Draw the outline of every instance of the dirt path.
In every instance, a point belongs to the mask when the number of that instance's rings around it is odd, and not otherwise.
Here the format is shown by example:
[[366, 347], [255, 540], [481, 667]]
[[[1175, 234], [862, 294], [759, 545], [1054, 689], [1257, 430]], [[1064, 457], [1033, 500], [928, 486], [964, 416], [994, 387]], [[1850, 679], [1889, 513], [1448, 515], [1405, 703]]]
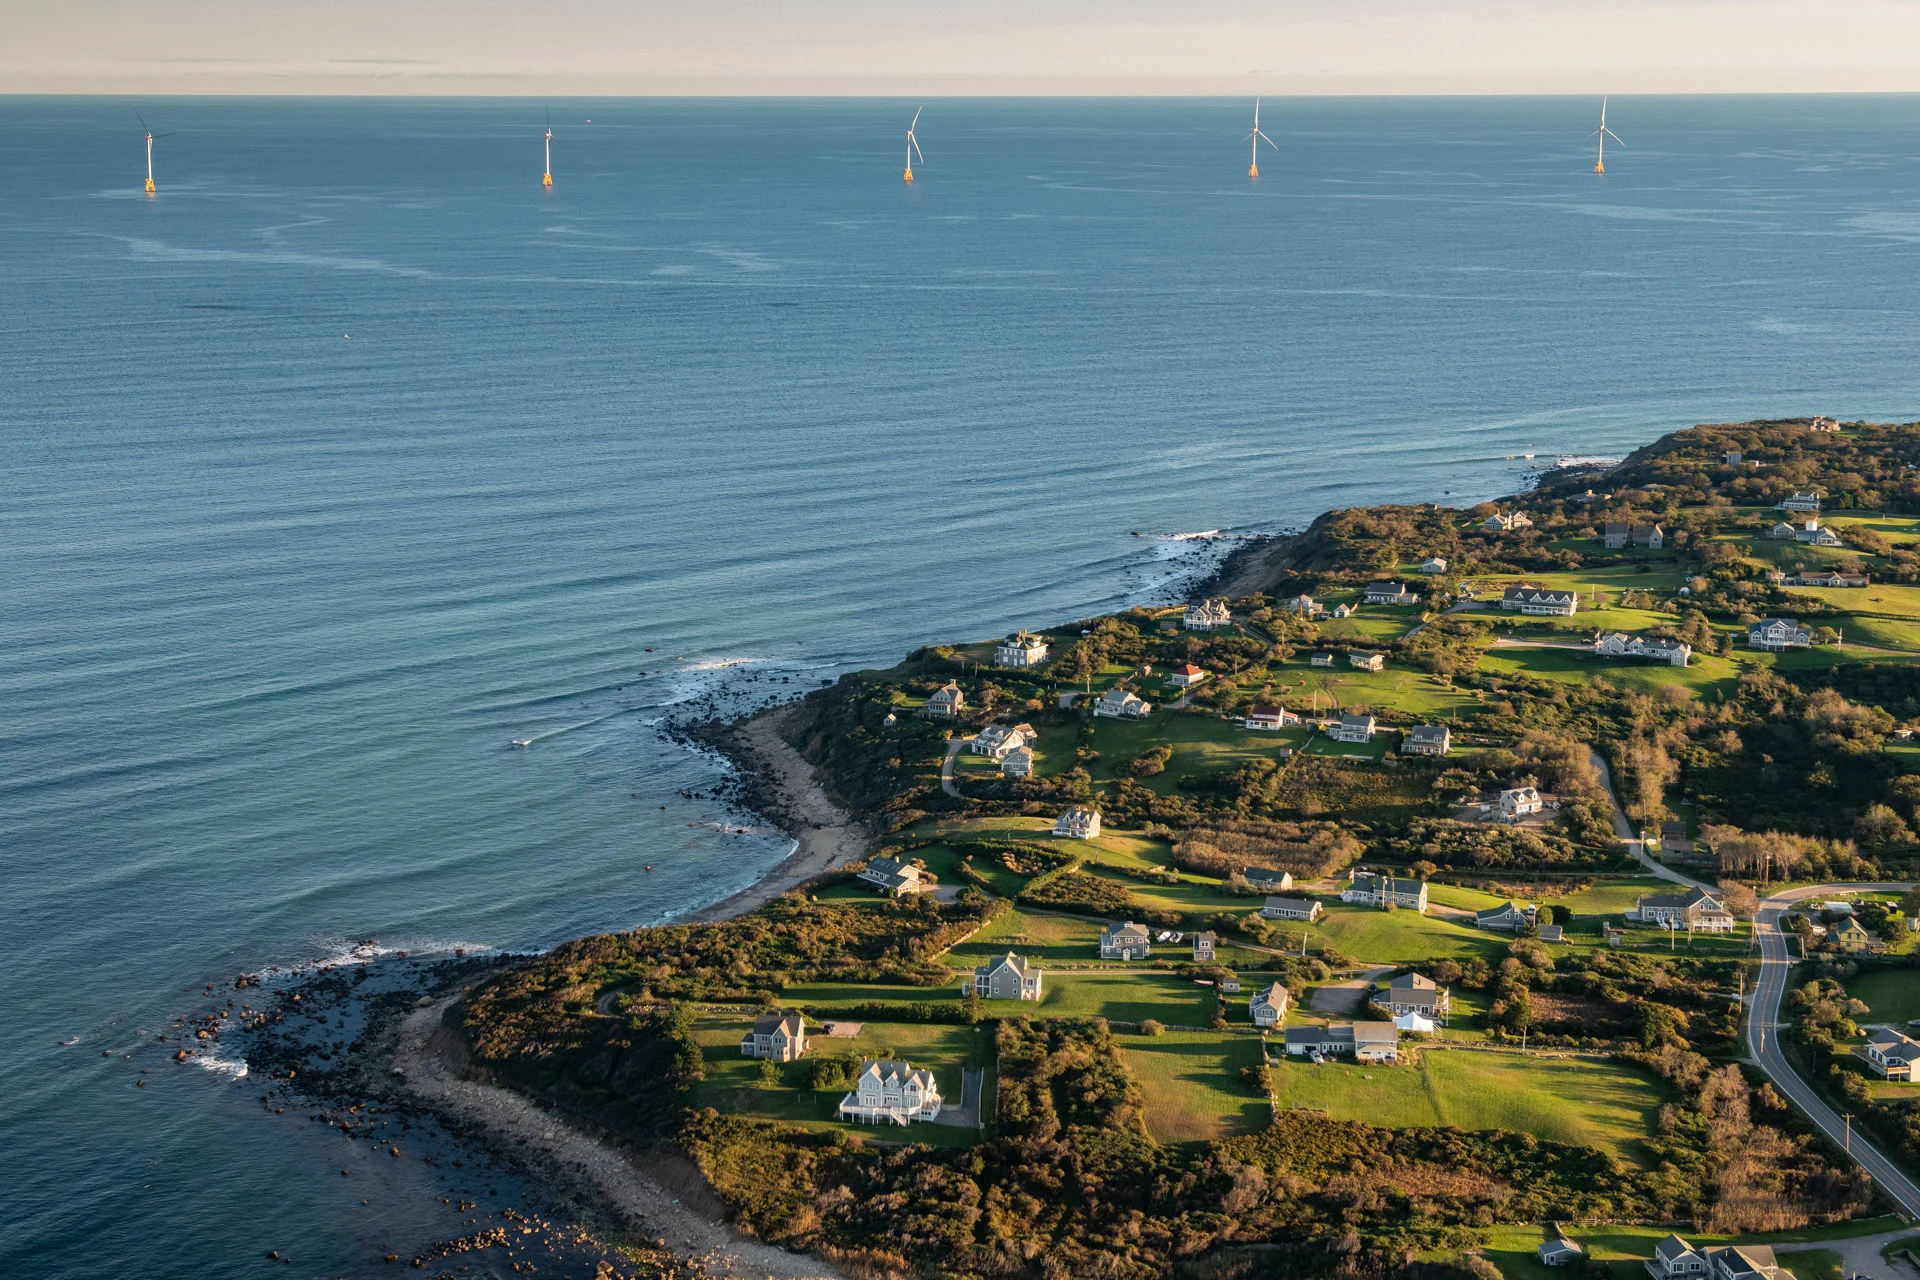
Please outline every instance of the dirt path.
[[742, 725], [740, 733], [768, 788], [776, 794], [796, 842], [796, 850], [752, 886], [688, 917], [690, 922], [713, 922], [750, 912], [808, 880], [865, 857], [870, 850], [870, 835], [830, 799], [808, 763], [779, 734], [793, 708], [785, 707], [762, 713]]
[[713, 1199], [692, 1169], [670, 1186], [618, 1152], [545, 1113], [520, 1094], [462, 1079], [457, 1065], [466, 1052], [456, 1032], [442, 1025], [441, 1016], [456, 997], [451, 995], [415, 1011], [400, 1026], [393, 1064], [403, 1075], [410, 1090], [435, 1110], [481, 1126], [513, 1145], [518, 1155], [565, 1178], [585, 1178], [638, 1236], [663, 1239], [668, 1249], [683, 1250], [712, 1275], [799, 1280], [836, 1278], [841, 1274], [816, 1259], [743, 1238], [693, 1205]]

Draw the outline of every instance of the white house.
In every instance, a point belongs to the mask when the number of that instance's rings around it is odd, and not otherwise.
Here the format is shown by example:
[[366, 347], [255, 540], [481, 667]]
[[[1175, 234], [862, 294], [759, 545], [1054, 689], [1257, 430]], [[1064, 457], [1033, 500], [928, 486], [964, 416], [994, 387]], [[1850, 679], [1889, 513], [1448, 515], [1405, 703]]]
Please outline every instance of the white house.
[[1276, 982], [1264, 989], [1256, 992], [1249, 998], [1249, 1011], [1255, 1027], [1271, 1027], [1281, 1024], [1284, 1020], [1290, 999], [1290, 993], [1284, 985]]
[[1057, 820], [1052, 830], [1052, 834], [1066, 838], [1095, 839], [1101, 834], [1101, 816], [1096, 810], [1083, 807], [1073, 807], [1064, 812]]
[[1771, 527], [1768, 534], [1769, 539], [1787, 541], [1794, 540], [1798, 531], [1793, 524], [1785, 522], [1778, 522]]
[[1310, 658], [1310, 666], [1317, 668], [1330, 668], [1334, 666], [1334, 655], [1330, 653], [1314, 653]]
[[1450, 752], [1450, 727], [1443, 725], [1434, 726], [1422, 725], [1403, 732], [1401, 748], [1402, 754], [1414, 754], [1444, 756]]
[[1521, 612], [1528, 615], [1553, 616], [1573, 616], [1578, 610], [1578, 593], [1526, 586], [1515, 586], [1504, 589], [1501, 605], [1503, 610]]
[[1597, 656], [1608, 657], [1642, 658], [1679, 667], [1688, 666], [1691, 654], [1691, 646], [1683, 642], [1658, 638], [1632, 636], [1622, 632], [1597, 634], [1592, 646]]
[[857, 874], [857, 879], [881, 890], [886, 896], [897, 897], [920, 892], [924, 886], [922, 873], [919, 868], [894, 859], [874, 858]]
[[1209, 672], [1189, 662], [1176, 668], [1167, 676], [1168, 683], [1180, 688], [1190, 688], [1199, 684], [1209, 678]]
[[1383, 671], [1386, 661], [1386, 654], [1378, 652], [1354, 650], [1348, 652], [1348, 661], [1352, 668], [1373, 672]]
[[1031, 775], [1034, 767], [1034, 756], [1031, 748], [1023, 746], [1007, 753], [1000, 763], [1003, 776], [1011, 778], [1023, 778]]
[[985, 755], [998, 762], [1013, 750], [1028, 746], [1038, 737], [1030, 724], [1023, 723], [1016, 725], [990, 724], [979, 731], [977, 735], [968, 741], [968, 750], [974, 754]]
[[1045, 661], [1050, 648], [1044, 639], [1022, 630], [998, 643], [995, 653], [995, 665], [1004, 668], [1024, 668], [1036, 666]]
[[1585, 1256], [1583, 1246], [1565, 1237], [1561, 1236], [1542, 1241], [1537, 1247], [1537, 1254], [1542, 1264], [1551, 1267], [1569, 1266], [1575, 1259]]
[[1512, 820], [1543, 812], [1544, 802], [1537, 788], [1529, 786], [1504, 790], [1499, 793], [1496, 806], [1503, 819]]
[[1218, 936], [1209, 930], [1193, 933], [1191, 941], [1193, 962], [1197, 964], [1215, 962], [1217, 955]]
[[1796, 542], [1820, 547], [1837, 548], [1844, 545], [1841, 540], [1832, 530], [1819, 526], [1816, 520], [1810, 519], [1794, 534]]
[[1289, 601], [1288, 608], [1290, 613], [1311, 617], [1322, 611], [1317, 602], [1309, 595], [1301, 594]]
[[1444, 574], [1447, 570], [1449, 563], [1447, 559], [1435, 556], [1423, 561], [1419, 567], [1419, 572], [1424, 575], [1435, 575]]
[[1225, 599], [1203, 601], [1187, 607], [1184, 617], [1184, 625], [1188, 630], [1206, 631], [1229, 625], [1231, 621], [1231, 612]]
[[1697, 1249], [1678, 1236], [1670, 1234], [1655, 1246], [1654, 1257], [1644, 1264], [1652, 1280], [1778, 1280], [1784, 1273], [1771, 1246], [1750, 1244], [1712, 1249]]
[[1369, 743], [1377, 730], [1377, 722], [1371, 714], [1349, 714], [1342, 715], [1338, 721], [1328, 725], [1327, 734], [1331, 740], [1347, 743]]
[[1864, 1055], [1869, 1065], [1876, 1073], [1889, 1080], [1909, 1081], [1913, 1079], [1915, 1064], [1920, 1061], [1920, 1042], [1894, 1030], [1882, 1028], [1869, 1033]]
[[1718, 896], [1697, 886], [1683, 893], [1638, 896], [1635, 914], [1640, 923], [1656, 927], [1691, 930], [1697, 932], [1729, 932], [1735, 927], [1735, 919]]
[[1148, 929], [1136, 923], [1127, 922], [1111, 926], [1100, 934], [1099, 949], [1101, 959], [1140, 960], [1149, 958], [1151, 939]]
[[781, 1062], [795, 1061], [803, 1056], [806, 1050], [806, 1038], [804, 1018], [801, 1014], [773, 1012], [758, 1016], [752, 1029], [741, 1041], [740, 1052], [745, 1056]]
[[1821, 508], [1821, 499], [1816, 492], [1795, 492], [1775, 506], [1776, 510], [1799, 513], [1818, 513]]
[[1367, 874], [1356, 877], [1342, 893], [1342, 902], [1374, 905], [1383, 908], [1390, 906], [1412, 909], [1424, 914], [1428, 905], [1428, 889], [1425, 883], [1417, 880]]
[[917, 1120], [935, 1120], [941, 1112], [942, 1101], [934, 1074], [930, 1070], [913, 1068], [906, 1061], [884, 1060], [864, 1060], [853, 1089], [840, 1102], [838, 1112], [841, 1118], [872, 1123], [889, 1122], [903, 1126]]
[[1294, 884], [1294, 879], [1289, 872], [1269, 868], [1255, 867], [1247, 867], [1241, 876], [1253, 887], [1269, 892], [1290, 890]]
[[1322, 904], [1317, 899], [1274, 896], [1269, 895], [1259, 913], [1263, 918], [1274, 919], [1300, 920], [1310, 922], [1318, 919], [1323, 912]]
[[1530, 528], [1534, 524], [1527, 515], [1520, 511], [1505, 515], [1496, 513], [1486, 518], [1482, 524], [1482, 530], [1488, 532], [1502, 532]]
[[1403, 606], [1417, 603], [1417, 596], [1402, 585], [1396, 582], [1373, 582], [1366, 587], [1364, 595], [1364, 603]]
[[1260, 703], [1253, 705], [1243, 720], [1243, 725], [1246, 729], [1263, 731], [1276, 730], [1301, 723], [1299, 716], [1279, 705]]
[[925, 716], [942, 719], [951, 719], [964, 711], [966, 703], [964, 695], [955, 682], [951, 681], [930, 696], [922, 711]]
[[1011, 952], [976, 966], [971, 977], [962, 982], [961, 996], [974, 995], [984, 999], [1039, 1001], [1042, 995], [1043, 972], [1030, 966], [1026, 959]]
[[1749, 648], [1771, 651], [1782, 651], [1792, 648], [1804, 648], [1812, 645], [1813, 639], [1811, 628], [1801, 626], [1795, 619], [1765, 618], [1750, 624], [1747, 629]]
[[1151, 706], [1133, 693], [1116, 685], [1105, 692], [1094, 705], [1094, 716], [1117, 718], [1138, 718], [1151, 712]]

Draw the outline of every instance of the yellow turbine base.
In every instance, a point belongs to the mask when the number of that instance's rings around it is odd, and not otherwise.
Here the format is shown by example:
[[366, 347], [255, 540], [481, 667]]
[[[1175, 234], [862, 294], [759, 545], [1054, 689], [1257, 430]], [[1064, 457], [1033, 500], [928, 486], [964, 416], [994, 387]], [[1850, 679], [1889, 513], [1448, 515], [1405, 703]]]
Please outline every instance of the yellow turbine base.
[[1604, 166], [1603, 162], [1597, 162], [1594, 171], [1597, 174], [1604, 174]]
[[156, 185], [150, 177], [145, 184], [145, 193], [152, 194], [156, 193]]
[[551, 188], [554, 185], [550, 173], [543, 174], [543, 187]]
[[1248, 172], [1248, 177], [1257, 179], [1259, 175], [1259, 172], [1256, 165], [1250, 165]]
[[911, 183], [915, 180], [911, 168], [907, 168], [904, 172], [904, 182]]

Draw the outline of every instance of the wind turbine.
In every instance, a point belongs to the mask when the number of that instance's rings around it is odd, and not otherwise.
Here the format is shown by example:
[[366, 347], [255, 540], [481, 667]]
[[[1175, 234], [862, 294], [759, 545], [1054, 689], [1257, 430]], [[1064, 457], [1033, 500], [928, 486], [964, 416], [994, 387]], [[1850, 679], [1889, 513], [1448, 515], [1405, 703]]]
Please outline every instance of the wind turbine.
[[1606, 126], [1606, 114], [1607, 98], [1604, 94], [1599, 129], [1591, 137], [1598, 139], [1598, 149], [1594, 173], [1604, 175], [1604, 142], [1610, 136], [1624, 148], [1624, 142]]
[[1256, 97], [1256, 104], [1251, 131], [1245, 140], [1251, 143], [1251, 160], [1248, 173], [1249, 177], [1257, 179], [1259, 175], [1257, 164], [1257, 149], [1260, 141], [1264, 140], [1277, 151], [1277, 145], [1260, 130], [1258, 122], [1259, 117], [1260, 99]]
[[546, 113], [545, 152], [545, 166], [543, 170], [543, 188], [550, 188], [554, 186], [551, 174], [551, 141], [552, 137], [550, 107]]
[[172, 136], [171, 132], [159, 135], [153, 134], [136, 108], [135, 113], [145, 135], [147, 159], [147, 175], [145, 185], [145, 193], [150, 195], [155, 194], [157, 190], [153, 174], [153, 146], [156, 136], [161, 137]]
[[914, 181], [912, 166], [914, 158], [917, 153], [924, 165], [924, 155], [920, 153], [914, 131], [922, 108], [916, 108], [916, 113], [906, 133], [907, 148], [904, 181], [910, 184]]

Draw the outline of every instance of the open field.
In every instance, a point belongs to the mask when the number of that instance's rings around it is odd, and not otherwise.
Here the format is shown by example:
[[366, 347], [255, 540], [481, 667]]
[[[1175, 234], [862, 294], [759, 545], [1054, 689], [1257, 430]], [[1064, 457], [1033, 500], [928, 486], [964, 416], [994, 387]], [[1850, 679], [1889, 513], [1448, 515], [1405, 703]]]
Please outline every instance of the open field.
[[1408, 910], [1387, 912], [1375, 908], [1334, 904], [1313, 927], [1317, 936], [1331, 942], [1338, 950], [1358, 961], [1385, 964], [1406, 963], [1418, 960], [1462, 957], [1478, 954], [1493, 962], [1507, 943], [1506, 937]]
[[1288, 707], [1308, 716], [1315, 708], [1315, 693], [1320, 694], [1318, 705], [1323, 714], [1333, 706], [1349, 709], [1363, 706], [1377, 713], [1393, 709], [1421, 719], [1438, 719], [1458, 709], [1474, 705], [1471, 696], [1439, 683], [1428, 673], [1397, 666], [1390, 655], [1387, 669], [1379, 673], [1363, 672], [1348, 667], [1343, 656], [1334, 669], [1312, 668], [1308, 661], [1308, 650], [1303, 650], [1299, 656], [1286, 662], [1269, 664], [1268, 671], [1276, 686], [1286, 686], [1286, 692], [1278, 696]]
[[1147, 1124], [1155, 1137], [1168, 1142], [1206, 1141], [1256, 1131], [1267, 1123], [1271, 1112], [1266, 1098], [1253, 1096], [1240, 1077], [1241, 1069], [1257, 1064], [1262, 1056], [1258, 1039], [1245, 1035], [1170, 1032], [1156, 1037], [1120, 1036], [1121, 1059], [1141, 1085], [1147, 1101]]
[[950, 949], [945, 956], [956, 968], [968, 967], [985, 959], [1012, 950], [1033, 961], [1097, 963], [1100, 925], [1076, 918], [1026, 913], [1017, 910], [992, 922], [969, 940]]
[[1514, 646], [1490, 649], [1482, 658], [1477, 669], [1488, 674], [1521, 674], [1573, 684], [1584, 684], [1600, 678], [1619, 688], [1648, 691], [1679, 684], [1697, 694], [1732, 689], [1742, 670], [1733, 659], [1696, 654], [1689, 667], [1679, 668], [1653, 663], [1624, 661], [1603, 661], [1587, 654], [1565, 649]]
[[1477, 910], [1503, 903], [1508, 899], [1489, 892], [1471, 888], [1430, 882], [1428, 886], [1429, 902], [1436, 904], [1470, 910]]
[[1867, 1004], [1872, 1013], [1872, 1022], [1884, 1021], [1899, 1024], [1920, 1017], [1920, 971], [1895, 969], [1879, 970], [1868, 969], [1847, 982], [1849, 993]]
[[1158, 745], [1170, 745], [1174, 752], [1162, 773], [1138, 780], [1144, 785], [1166, 796], [1174, 793], [1182, 774], [1202, 775], [1230, 771], [1254, 759], [1277, 759], [1280, 747], [1296, 747], [1307, 738], [1307, 730], [1251, 731], [1215, 715], [1157, 710], [1140, 720], [1099, 719], [1095, 723], [1094, 745], [1100, 756], [1089, 769], [1096, 781], [1111, 781], [1120, 775], [1120, 768]]
[[1318, 1066], [1291, 1059], [1274, 1068], [1278, 1104], [1324, 1110], [1337, 1119], [1359, 1120], [1386, 1127], [1451, 1126], [1466, 1129], [1516, 1129], [1550, 1141], [1598, 1147], [1631, 1164], [1644, 1160], [1641, 1140], [1650, 1134], [1654, 1114], [1666, 1099], [1660, 1088], [1644, 1075], [1603, 1061], [1456, 1050], [1423, 1050], [1418, 1066], [1369, 1066], [1335, 1061]]
[[1576, 917], [1618, 917], [1627, 909], [1635, 906], [1640, 895], [1676, 892], [1680, 887], [1661, 879], [1649, 876], [1598, 880], [1590, 888], [1573, 894], [1539, 899], [1539, 904], [1570, 908]]
[[[800, 1086], [804, 1063], [778, 1065], [779, 1083], [762, 1081], [760, 1061], [741, 1056], [737, 1045], [753, 1021], [746, 1017], [706, 1016], [697, 1021], [694, 1034], [705, 1058], [705, 1078], [696, 1089], [697, 1102], [726, 1111], [789, 1122], [820, 1131], [842, 1125], [833, 1115], [845, 1089], [816, 1091]], [[989, 1064], [993, 1053], [987, 1032], [971, 1027], [868, 1023], [859, 1036], [849, 1039], [810, 1038], [808, 1057], [897, 1057], [934, 1070], [944, 1098], [959, 1104], [963, 1066]], [[971, 1142], [975, 1131], [924, 1123], [911, 1128], [912, 1140], [943, 1144]], [[909, 1130], [880, 1135], [905, 1141]]]
[[[1043, 1000], [1036, 1016], [1097, 1016], [1127, 1023], [1153, 1019], [1169, 1025], [1206, 1027], [1211, 1021], [1215, 997], [1213, 989], [1169, 974], [1155, 972], [1122, 974], [1076, 971], [1046, 974], [1043, 986]], [[999, 1001], [989, 1006], [999, 1011]], [[1008, 1003], [1009, 1013], [1016, 1007]]]
[[1323, 735], [1317, 735], [1307, 742], [1303, 750], [1306, 754], [1375, 762], [1382, 760], [1388, 750], [1396, 741], [1396, 735], [1390, 732], [1377, 733], [1370, 743], [1352, 743], [1336, 741]]

